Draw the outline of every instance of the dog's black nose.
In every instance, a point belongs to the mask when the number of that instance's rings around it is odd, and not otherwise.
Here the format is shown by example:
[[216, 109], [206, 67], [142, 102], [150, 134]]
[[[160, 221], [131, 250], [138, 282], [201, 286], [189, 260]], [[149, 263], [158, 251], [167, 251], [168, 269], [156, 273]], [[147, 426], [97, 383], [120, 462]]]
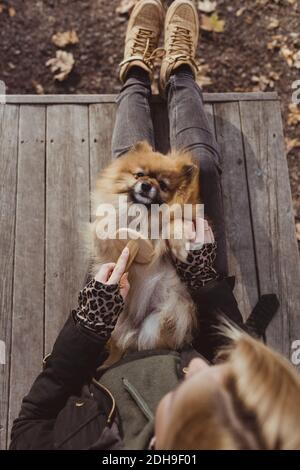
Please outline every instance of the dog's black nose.
[[149, 182], [142, 182], [141, 185], [141, 190], [144, 192], [149, 192], [151, 190], [152, 186]]

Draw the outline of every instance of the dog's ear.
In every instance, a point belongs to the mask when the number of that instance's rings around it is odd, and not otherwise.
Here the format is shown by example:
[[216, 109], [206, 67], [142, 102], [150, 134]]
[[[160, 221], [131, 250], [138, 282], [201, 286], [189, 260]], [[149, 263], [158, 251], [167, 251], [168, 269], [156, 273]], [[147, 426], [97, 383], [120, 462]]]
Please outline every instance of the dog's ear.
[[198, 169], [197, 165], [193, 163], [188, 163], [190, 164], [183, 164], [180, 170], [180, 177], [183, 182], [187, 184], [188, 184], [195, 178], [198, 173]]
[[153, 151], [152, 147], [150, 145], [147, 141], [140, 141], [136, 143], [135, 143], [131, 150], [137, 152], [149, 152]]
[[192, 179], [198, 171], [198, 167], [194, 164], [193, 163], [189, 164], [183, 165], [182, 170], [182, 175], [186, 177], [187, 178]]

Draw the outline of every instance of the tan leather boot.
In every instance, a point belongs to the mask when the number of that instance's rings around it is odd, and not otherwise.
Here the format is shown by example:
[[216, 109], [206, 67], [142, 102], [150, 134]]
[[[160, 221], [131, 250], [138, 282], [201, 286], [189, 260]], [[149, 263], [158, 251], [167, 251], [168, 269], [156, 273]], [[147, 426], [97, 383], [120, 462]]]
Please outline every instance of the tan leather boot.
[[197, 65], [195, 61], [195, 57], [199, 34], [199, 21], [197, 9], [192, 1], [186, 0], [175, 0], [168, 9], [165, 21], [165, 40], [164, 45], [165, 51], [165, 55], [162, 62], [160, 74], [160, 86], [163, 92], [172, 71], [181, 65], [186, 64], [190, 66], [195, 77], [197, 72]]
[[128, 24], [125, 42], [124, 60], [120, 64], [120, 79], [123, 83], [127, 73], [132, 66], [138, 66], [149, 72], [151, 78], [155, 59], [164, 54], [164, 50], [157, 47], [164, 19], [164, 9], [160, 0], [139, 0], [132, 11]]

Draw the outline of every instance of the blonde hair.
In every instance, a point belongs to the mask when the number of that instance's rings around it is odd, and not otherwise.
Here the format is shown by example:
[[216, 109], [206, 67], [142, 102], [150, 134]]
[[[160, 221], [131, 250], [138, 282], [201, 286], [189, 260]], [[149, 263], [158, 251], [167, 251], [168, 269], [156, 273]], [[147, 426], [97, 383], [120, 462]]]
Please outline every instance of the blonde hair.
[[263, 449], [267, 450], [284, 449], [300, 449], [300, 409], [299, 405], [300, 393], [300, 377], [287, 360], [257, 340], [232, 328], [226, 330], [226, 334], [232, 339], [232, 345], [225, 353], [228, 375], [224, 387], [212, 388], [207, 383], [194, 398], [194, 402], [188, 403], [182, 402], [175, 411], [169, 424], [169, 431], [165, 445], [167, 449]]

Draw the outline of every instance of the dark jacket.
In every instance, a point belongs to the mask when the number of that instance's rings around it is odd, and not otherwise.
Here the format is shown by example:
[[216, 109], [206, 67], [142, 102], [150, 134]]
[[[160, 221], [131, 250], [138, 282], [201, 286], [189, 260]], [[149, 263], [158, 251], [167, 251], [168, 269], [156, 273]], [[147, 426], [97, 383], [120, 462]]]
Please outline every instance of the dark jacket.
[[[12, 429], [10, 449], [106, 449], [106, 430], [114, 426], [119, 426], [117, 407], [111, 394], [94, 379], [97, 367], [106, 359], [105, 342], [100, 340], [98, 335], [86, 329], [74, 321], [73, 315], [69, 316], [55, 343], [51, 354], [45, 362], [44, 370], [39, 374], [27, 396], [23, 400], [19, 417], [14, 421]], [[232, 292], [234, 282], [232, 277], [221, 281], [212, 282], [194, 294], [194, 300], [199, 306], [201, 317], [199, 332], [195, 340], [195, 344], [197, 351], [209, 360], [213, 360], [216, 348], [222, 344], [221, 336], [216, 336], [213, 326], [218, 322], [217, 312], [221, 312], [240, 327], [244, 327], [241, 315]], [[268, 323], [270, 315], [270, 310], [274, 310], [274, 298], [273, 309], [266, 309], [266, 319], [263, 323]]]

